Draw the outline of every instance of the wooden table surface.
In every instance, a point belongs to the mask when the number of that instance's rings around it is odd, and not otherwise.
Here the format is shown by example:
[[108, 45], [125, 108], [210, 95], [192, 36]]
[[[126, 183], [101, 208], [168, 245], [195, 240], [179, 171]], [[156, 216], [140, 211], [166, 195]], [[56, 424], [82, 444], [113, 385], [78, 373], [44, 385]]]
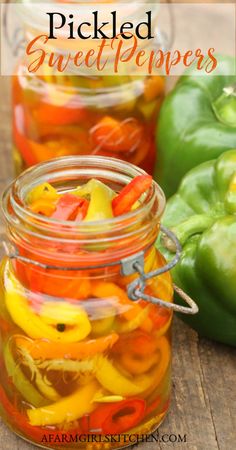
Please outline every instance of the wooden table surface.
[[[173, 391], [170, 411], [166, 419], [159, 429], [160, 443], [152, 442], [139, 445], [139, 449], [152, 450], [172, 448], [177, 450], [236, 450], [236, 349], [215, 343], [199, 337], [196, 333], [179, 320], [175, 318], [173, 337]], [[9, 80], [5, 78], [0, 78], [0, 190], [2, 191], [6, 184], [12, 177], [11, 151], [11, 126]], [[36, 447], [25, 442], [14, 435], [0, 421], [0, 450], [32, 450]], [[169, 439], [180, 441], [175, 443], [161, 441]], [[1, 232], [4, 226], [1, 221]], [[186, 442], [180, 442], [181, 439], [185, 440], [186, 435]]]

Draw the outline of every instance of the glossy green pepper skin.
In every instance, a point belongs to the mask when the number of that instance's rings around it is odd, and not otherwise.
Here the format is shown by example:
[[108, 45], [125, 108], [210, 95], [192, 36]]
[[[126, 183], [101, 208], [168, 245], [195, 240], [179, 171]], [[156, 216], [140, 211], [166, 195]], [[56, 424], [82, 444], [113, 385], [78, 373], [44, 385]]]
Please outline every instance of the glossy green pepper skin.
[[[181, 77], [176, 86], [166, 98], [161, 109], [156, 136], [158, 156], [155, 174], [155, 178], [164, 191], [167, 197], [175, 193], [183, 177], [189, 170], [205, 161], [216, 158], [223, 152], [236, 147], [236, 76], [234, 67], [235, 61], [232, 57], [225, 58], [222, 67], [222, 76], [197, 76], [193, 73]], [[234, 76], [227, 76], [226, 73], [234, 73]]]
[[[181, 315], [181, 317], [202, 335], [220, 342], [236, 346], [236, 150], [231, 150], [222, 154], [218, 159], [206, 162], [193, 169], [184, 177], [177, 193], [169, 199], [163, 221], [164, 225], [172, 229], [180, 240], [183, 250], [180, 261], [172, 271], [173, 281], [192, 297], [197, 303], [199, 307], [199, 313], [194, 316]], [[169, 261], [173, 257], [173, 249], [170, 242], [164, 239], [161, 243], [161, 251]], [[176, 301], [182, 303], [180, 298], [176, 295]]]

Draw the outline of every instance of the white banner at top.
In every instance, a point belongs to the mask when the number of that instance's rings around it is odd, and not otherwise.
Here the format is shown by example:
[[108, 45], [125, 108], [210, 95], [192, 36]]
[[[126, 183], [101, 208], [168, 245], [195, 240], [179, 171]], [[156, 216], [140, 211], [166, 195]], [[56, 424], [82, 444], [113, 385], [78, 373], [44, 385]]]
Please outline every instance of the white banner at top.
[[[43, 75], [87, 75], [91, 76], [102, 75], [144, 75], [149, 74], [180, 75], [188, 68], [194, 69], [197, 75], [220, 75], [223, 69], [222, 55], [232, 55], [235, 61], [227, 67], [228, 75], [234, 75], [236, 71], [235, 13], [236, 4], [160, 4], [156, 2], [99, 2], [47, 3], [38, 3], [26, 1], [21, 3], [1, 4], [1, 75], [15, 75], [21, 70], [25, 73]], [[214, 25], [220, 22], [220, 27]]]

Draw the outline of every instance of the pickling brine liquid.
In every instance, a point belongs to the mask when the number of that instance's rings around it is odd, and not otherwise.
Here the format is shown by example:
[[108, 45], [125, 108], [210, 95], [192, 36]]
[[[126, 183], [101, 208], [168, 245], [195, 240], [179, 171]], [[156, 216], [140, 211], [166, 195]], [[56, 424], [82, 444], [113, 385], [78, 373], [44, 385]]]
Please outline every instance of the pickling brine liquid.
[[[1, 415], [15, 433], [35, 444], [50, 448], [81, 449], [119, 448], [132, 444], [158, 427], [168, 411], [171, 376], [171, 346], [170, 339], [172, 315], [173, 285], [164, 257], [157, 251], [155, 244], [160, 228], [160, 221], [165, 205], [165, 197], [158, 185], [139, 168], [115, 159], [84, 157], [61, 158], [32, 167], [19, 176], [5, 191], [2, 201], [2, 208], [7, 227], [5, 246], [9, 254], [3, 259], [0, 277], [1, 294], [0, 310], [1, 354], [0, 387]], [[152, 303], [153, 298], [162, 299], [161, 306]], [[140, 274], [144, 272], [147, 276], [144, 282]], [[142, 272], [135, 266], [139, 262]]]
[[121, 159], [139, 166], [152, 175], [156, 159], [155, 130], [159, 111], [164, 98], [165, 82], [163, 76], [106, 76], [96, 77], [43, 75], [39, 76], [26, 73], [25, 67], [20, 65], [17, 76], [13, 77], [13, 135], [15, 168], [17, 173], [21, 172], [24, 168], [55, 157], [71, 155], [101, 155]]
[[[9, 426], [21, 437], [44, 447], [70, 449], [115, 448], [133, 444], [138, 438], [155, 430], [161, 422], [168, 410], [170, 391], [170, 331], [172, 314], [168, 309], [152, 305], [144, 301], [132, 302], [127, 296], [126, 287], [133, 276], [120, 277], [114, 269], [73, 272], [46, 270], [19, 261], [12, 263], [6, 258], [2, 264], [1, 275], [1, 306], [0, 313], [1, 347], [0, 395], [2, 416]], [[145, 293], [171, 300], [173, 295], [170, 274], [166, 273], [149, 282]], [[152, 270], [163, 265], [163, 257], [152, 249], [146, 258], [145, 267]]]

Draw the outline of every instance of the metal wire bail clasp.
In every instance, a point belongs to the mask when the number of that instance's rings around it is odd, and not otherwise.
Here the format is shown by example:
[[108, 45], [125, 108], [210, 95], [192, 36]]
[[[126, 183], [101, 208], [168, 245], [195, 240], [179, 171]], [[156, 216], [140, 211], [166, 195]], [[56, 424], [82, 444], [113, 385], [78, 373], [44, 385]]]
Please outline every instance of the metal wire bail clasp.
[[192, 298], [187, 295], [183, 290], [174, 284], [173, 286], [175, 291], [189, 306], [185, 307], [162, 299], [145, 294], [144, 290], [146, 286], [146, 281], [170, 270], [179, 262], [182, 250], [181, 244], [175, 234], [161, 224], [161, 232], [167, 236], [171, 240], [175, 247], [176, 252], [174, 258], [164, 266], [158, 269], [148, 273], [144, 273], [144, 252], [141, 252], [128, 258], [121, 260], [122, 274], [126, 276], [134, 274], [137, 272], [140, 276], [128, 285], [127, 292], [130, 299], [134, 301], [141, 299], [163, 307], [168, 308], [181, 313], [193, 315], [197, 313], [199, 309], [197, 305]]

